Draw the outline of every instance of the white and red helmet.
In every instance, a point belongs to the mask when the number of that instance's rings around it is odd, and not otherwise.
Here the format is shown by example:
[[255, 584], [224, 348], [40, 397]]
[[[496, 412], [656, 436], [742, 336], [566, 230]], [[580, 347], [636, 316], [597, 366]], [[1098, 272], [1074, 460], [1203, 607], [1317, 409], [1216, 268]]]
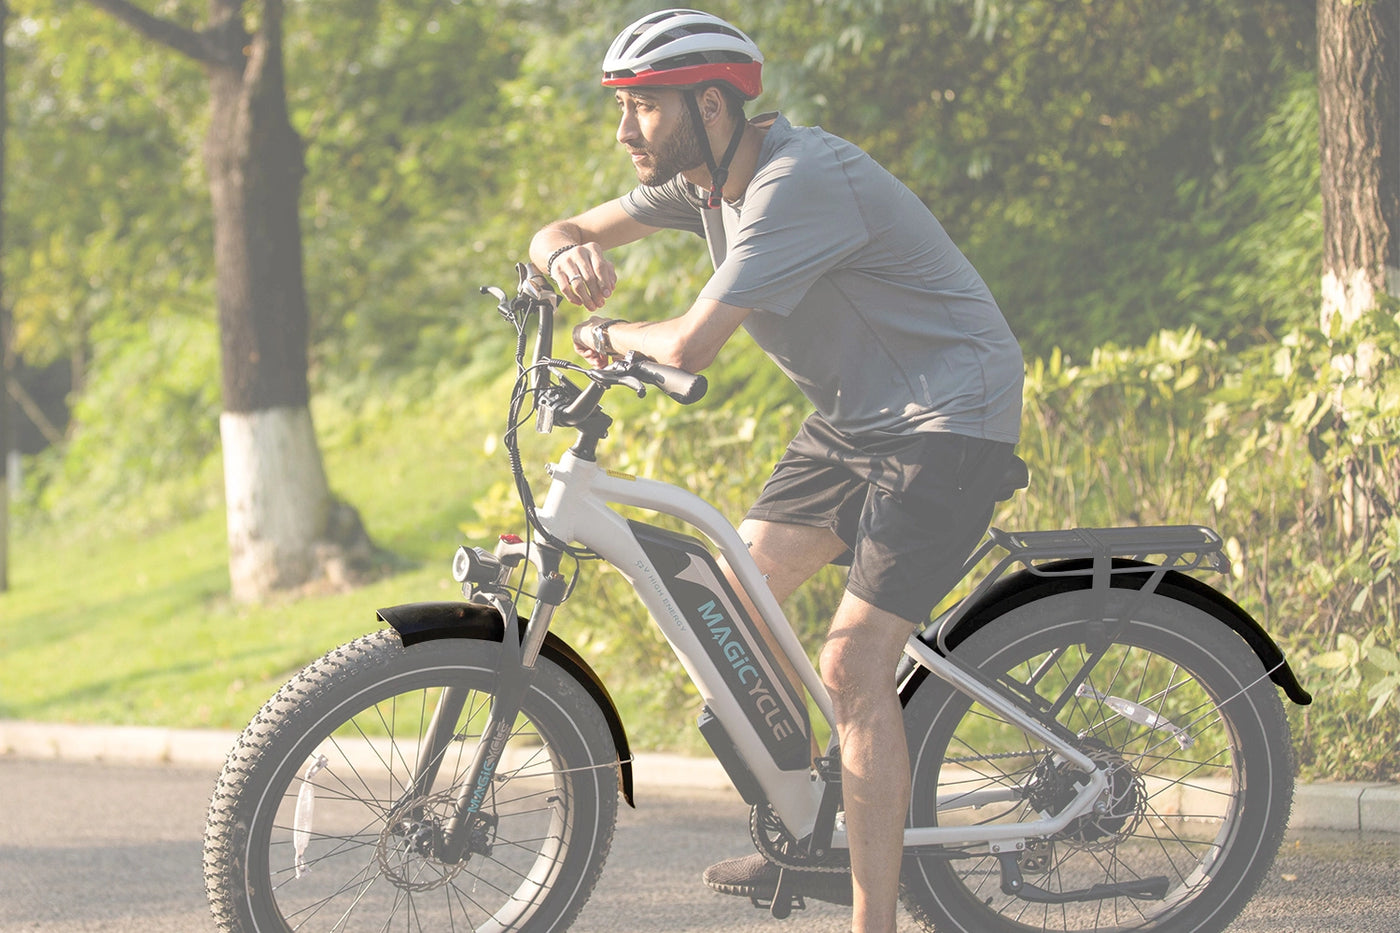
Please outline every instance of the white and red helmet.
[[763, 57], [756, 45], [745, 33], [721, 19], [710, 14], [690, 9], [670, 9], [648, 15], [631, 24], [619, 34], [610, 47], [603, 62], [603, 85], [608, 87], [689, 86], [715, 81], [727, 83], [748, 101], [757, 97], [762, 90], [761, 73]]

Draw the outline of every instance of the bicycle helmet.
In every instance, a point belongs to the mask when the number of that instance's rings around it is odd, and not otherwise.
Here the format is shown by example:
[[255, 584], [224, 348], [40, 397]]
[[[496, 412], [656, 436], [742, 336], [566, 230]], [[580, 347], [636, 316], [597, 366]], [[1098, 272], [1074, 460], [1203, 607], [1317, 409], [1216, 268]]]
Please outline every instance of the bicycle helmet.
[[720, 206], [730, 163], [744, 133], [746, 122], [739, 120], [724, 154], [717, 162], [710, 147], [696, 97], [695, 86], [717, 82], [728, 85], [745, 100], [753, 100], [761, 91], [762, 53], [745, 33], [711, 14], [689, 9], [670, 9], [647, 15], [625, 28], [612, 43], [604, 59], [602, 84], [607, 87], [684, 87], [684, 99], [702, 147], [712, 184], [705, 206], [713, 210]]
[[648, 15], [631, 24], [619, 34], [610, 47], [603, 62], [603, 85], [610, 87], [653, 86], [688, 86], [714, 81], [726, 82], [746, 100], [751, 100], [761, 93], [761, 69], [763, 57], [755, 43], [742, 31], [713, 15], [690, 9], [670, 9]]

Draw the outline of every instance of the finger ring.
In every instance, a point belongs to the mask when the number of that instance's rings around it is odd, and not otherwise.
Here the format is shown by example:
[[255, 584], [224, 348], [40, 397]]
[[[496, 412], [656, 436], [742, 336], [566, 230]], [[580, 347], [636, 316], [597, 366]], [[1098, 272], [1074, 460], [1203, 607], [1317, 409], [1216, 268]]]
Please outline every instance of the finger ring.
[[584, 279], [583, 275], [574, 275], [569, 280], [570, 282], [577, 281]]

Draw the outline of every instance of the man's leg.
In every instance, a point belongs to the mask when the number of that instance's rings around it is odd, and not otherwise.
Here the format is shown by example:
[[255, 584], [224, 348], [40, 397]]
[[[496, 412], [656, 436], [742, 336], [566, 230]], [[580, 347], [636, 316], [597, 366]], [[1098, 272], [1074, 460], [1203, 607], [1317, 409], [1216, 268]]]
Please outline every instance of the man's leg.
[[846, 551], [847, 547], [830, 528], [746, 519], [738, 526], [739, 535], [749, 546], [751, 555], [768, 582], [770, 589], [780, 603], [792, 595], [801, 584]]
[[[812, 575], [846, 551], [846, 545], [827, 527], [747, 519], [739, 527], [740, 534], [777, 600], [781, 603]], [[771, 897], [777, 884], [778, 868], [759, 854], [723, 860], [705, 871], [705, 884], [724, 893], [755, 897]], [[772, 638], [753, 605], [735, 579], [729, 567], [725, 566], [725, 573], [760, 635], [767, 642], [785, 677], [805, 696], [802, 683]], [[806, 885], [801, 893], [847, 903], [849, 888], [845, 878], [828, 874], [817, 875], [821, 893]], [[811, 753], [814, 758], [822, 753], [813, 734]], [[847, 895], [830, 889], [846, 888]]]
[[896, 665], [914, 625], [847, 592], [838, 609], [821, 656], [821, 673], [835, 706], [842, 764], [842, 786], [853, 879], [853, 929], [854, 933], [895, 933], [904, 825], [910, 794], [908, 755], [895, 678]]
[[[737, 527], [741, 538], [749, 545], [750, 553], [777, 600], [781, 603], [794, 593], [799, 586], [846, 550], [846, 546], [829, 528], [746, 519]], [[806, 692], [794, 669], [783, 654], [751, 601], [727, 564], [722, 562], [722, 570], [741, 601], [746, 612], [790, 683], [804, 696]], [[821, 753], [814, 745], [814, 756]]]

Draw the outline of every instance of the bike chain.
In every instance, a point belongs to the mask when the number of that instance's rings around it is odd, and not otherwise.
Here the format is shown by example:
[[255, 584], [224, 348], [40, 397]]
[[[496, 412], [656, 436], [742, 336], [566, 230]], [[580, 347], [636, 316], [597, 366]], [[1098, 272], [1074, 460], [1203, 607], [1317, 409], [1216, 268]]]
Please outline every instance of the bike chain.
[[943, 758], [943, 764], [962, 764], [998, 760], [1005, 760], [1019, 758], [1042, 758], [1051, 754], [1053, 750], [1046, 748], [1041, 749], [988, 754], [956, 758]]
[[808, 872], [839, 873], [849, 873], [850, 869], [847, 859], [835, 864], [828, 862], [814, 862], [803, 850], [801, 845], [785, 827], [771, 804], [766, 803], [751, 808], [750, 829], [752, 839], [757, 849], [770, 862], [782, 868]]
[[[851, 870], [846, 859], [842, 863], [814, 862], [784, 825], [769, 802], [751, 808], [750, 823], [751, 837], [758, 851], [770, 862], [782, 868], [802, 871], [832, 873], [847, 873]], [[1051, 754], [1051, 749], [1045, 748], [965, 757], [943, 759], [945, 764], [960, 764], [1020, 758], [1043, 758]]]

